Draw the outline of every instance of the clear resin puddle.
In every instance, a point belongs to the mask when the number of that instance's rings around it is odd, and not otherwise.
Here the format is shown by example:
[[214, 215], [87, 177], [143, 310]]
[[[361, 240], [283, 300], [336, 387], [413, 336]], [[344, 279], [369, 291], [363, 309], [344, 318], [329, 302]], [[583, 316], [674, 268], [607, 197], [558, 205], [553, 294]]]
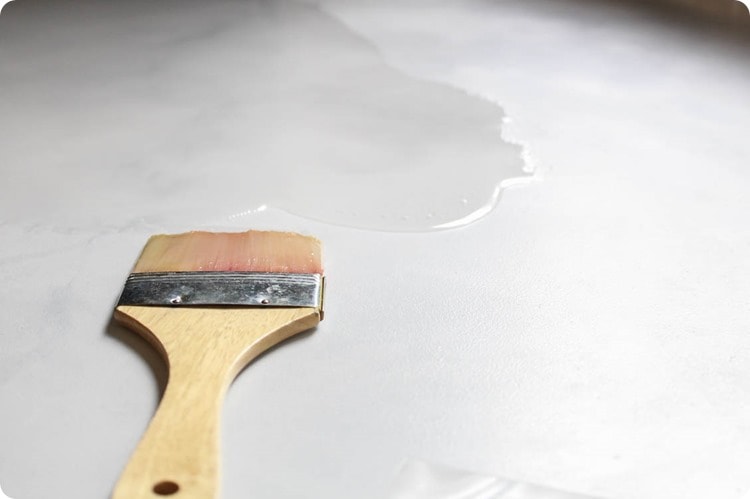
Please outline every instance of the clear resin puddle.
[[[497, 105], [442, 84], [415, 79], [387, 65], [372, 46], [317, 8], [294, 3], [186, 5], [178, 10], [154, 4], [109, 5], [79, 3], [34, 10], [21, 6], [7, 9], [0, 21], [3, 49], [0, 56], [3, 161], [6, 181], [19, 186], [19, 196], [0, 200], [7, 222], [21, 218], [66, 227], [129, 226], [141, 219], [158, 224], [198, 224], [267, 206], [324, 222], [373, 230], [418, 231], [455, 227], [475, 220], [491, 211], [508, 180], [526, 176], [520, 148], [501, 139], [502, 111]], [[43, 30], [45, 37], [30, 36]]]

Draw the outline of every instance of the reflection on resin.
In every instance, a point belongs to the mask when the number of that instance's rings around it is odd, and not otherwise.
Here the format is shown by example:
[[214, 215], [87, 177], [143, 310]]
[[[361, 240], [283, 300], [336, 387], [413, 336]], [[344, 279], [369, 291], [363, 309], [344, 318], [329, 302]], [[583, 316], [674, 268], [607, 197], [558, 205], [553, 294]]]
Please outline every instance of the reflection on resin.
[[[32, 9], [19, 1], [20, 8], [7, 8], [0, 21], [3, 50], [0, 54], [0, 77], [4, 83], [0, 106], [6, 119], [0, 136], [8, 182], [19, 184], [27, 194], [0, 201], [4, 214], [21, 207], [25, 217], [86, 228], [106, 220], [109, 225], [123, 225], [139, 219], [194, 225], [244, 212], [254, 216], [267, 206], [325, 222], [377, 230], [417, 231], [460, 226], [487, 214], [495, 204], [506, 180], [525, 176], [520, 148], [501, 139], [502, 110], [494, 104], [444, 85], [414, 79], [388, 66], [373, 47], [317, 8], [294, 3], [185, 3], [178, 11], [157, 3], [54, 5]], [[101, 186], [111, 183], [119, 187], [103, 196]], [[60, 177], [74, 180], [60, 188]], [[40, 171], [60, 172], [41, 176]]]

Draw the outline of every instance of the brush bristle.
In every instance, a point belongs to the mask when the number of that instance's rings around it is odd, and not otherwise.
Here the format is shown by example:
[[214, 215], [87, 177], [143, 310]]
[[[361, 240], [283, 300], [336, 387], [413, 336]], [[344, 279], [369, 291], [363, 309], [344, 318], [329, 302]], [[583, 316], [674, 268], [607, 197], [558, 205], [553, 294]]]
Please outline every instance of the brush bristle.
[[316, 238], [288, 232], [258, 231], [250, 231], [238, 233], [192, 232], [173, 235], [157, 235], [150, 238], [143, 250], [133, 270], [134, 273], [155, 272], [204, 271], [235, 271], [322, 274], [320, 243]]

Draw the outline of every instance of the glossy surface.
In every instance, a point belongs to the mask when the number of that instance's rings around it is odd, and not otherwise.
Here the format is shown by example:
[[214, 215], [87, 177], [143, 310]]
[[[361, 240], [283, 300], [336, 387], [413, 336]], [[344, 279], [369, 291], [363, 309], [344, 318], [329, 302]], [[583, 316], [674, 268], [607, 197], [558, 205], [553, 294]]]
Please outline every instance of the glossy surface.
[[[4, 153], [8, 182], [34, 194], [0, 200], [0, 207], [12, 220], [94, 227], [101, 224], [128, 225], [143, 219], [157, 223], [200, 224], [271, 207], [330, 223], [368, 229], [414, 231], [462, 225], [486, 214], [496, 203], [505, 180], [526, 175], [520, 149], [501, 138], [503, 113], [499, 106], [453, 87], [411, 78], [387, 65], [373, 46], [315, 7], [293, 2], [225, 3], [219, 9], [200, 4], [112, 5], [77, 3], [66, 6], [28, 7], [11, 5], [4, 17], [4, 112], [14, 117], [14, 125], [4, 130]], [[75, 180], [60, 190], [57, 178], [33, 173], [54, 165]], [[103, 196], [101, 186], [111, 182], [118, 187]], [[29, 39], [29, 32], [44, 33]]]
[[[0, 16], [0, 274], [5, 285], [0, 290], [0, 483], [10, 498], [102, 498], [109, 494], [155, 407], [164, 374], [151, 350], [131, 333], [110, 323], [112, 309], [134, 260], [149, 235], [190, 230], [287, 230], [315, 235], [323, 241], [327, 276], [326, 319], [316, 330], [255, 361], [229, 391], [224, 424], [224, 498], [384, 497], [405, 460], [418, 459], [454, 468], [600, 497], [650, 499], [741, 498], [750, 488], [750, 362], [749, 195], [750, 50], [746, 39], [725, 36], [727, 30], [681, 22], [608, 3], [529, 0], [412, 5], [404, 2], [371, 4], [221, 3], [49, 4], [16, 0]], [[440, 149], [466, 152], [484, 167], [465, 176], [483, 178], [484, 200], [499, 181], [493, 158], [520, 152], [498, 140], [499, 106], [508, 114], [501, 136], [525, 146], [524, 157], [539, 181], [504, 191], [496, 209], [461, 229], [414, 233], [362, 230], [323, 221], [331, 193], [304, 190], [309, 173], [287, 174], [312, 159], [321, 165], [347, 147], [385, 155], [366, 168], [378, 186], [376, 165]], [[330, 128], [332, 118], [317, 113], [334, 101], [350, 110], [404, 96], [382, 95], [385, 80], [402, 89], [415, 107], [377, 107], [364, 113], [372, 127]], [[429, 206], [444, 179], [425, 178], [411, 193]], [[280, 91], [292, 88], [301, 95], [275, 108]], [[308, 197], [295, 209], [285, 195], [305, 191]], [[341, 210], [359, 206], [359, 195], [339, 202]], [[351, 79], [340, 70], [362, 64]], [[457, 117], [440, 130], [445, 114]], [[401, 186], [386, 169], [388, 185]]]

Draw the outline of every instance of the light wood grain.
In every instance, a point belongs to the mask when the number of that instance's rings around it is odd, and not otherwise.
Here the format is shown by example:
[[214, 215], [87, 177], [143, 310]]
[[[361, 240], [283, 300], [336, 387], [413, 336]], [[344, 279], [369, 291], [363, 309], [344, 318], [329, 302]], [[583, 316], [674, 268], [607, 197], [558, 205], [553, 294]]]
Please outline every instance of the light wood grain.
[[165, 392], [155, 415], [115, 487], [113, 499], [136, 499], [172, 497], [182, 499], [211, 499], [219, 497], [220, 467], [219, 449], [221, 410], [227, 388], [239, 371], [256, 356], [277, 343], [297, 333], [313, 327], [320, 321], [318, 311], [313, 308], [183, 308], [121, 306], [115, 310], [115, 318], [130, 328], [140, 333], [163, 354], [169, 368], [169, 377]]

